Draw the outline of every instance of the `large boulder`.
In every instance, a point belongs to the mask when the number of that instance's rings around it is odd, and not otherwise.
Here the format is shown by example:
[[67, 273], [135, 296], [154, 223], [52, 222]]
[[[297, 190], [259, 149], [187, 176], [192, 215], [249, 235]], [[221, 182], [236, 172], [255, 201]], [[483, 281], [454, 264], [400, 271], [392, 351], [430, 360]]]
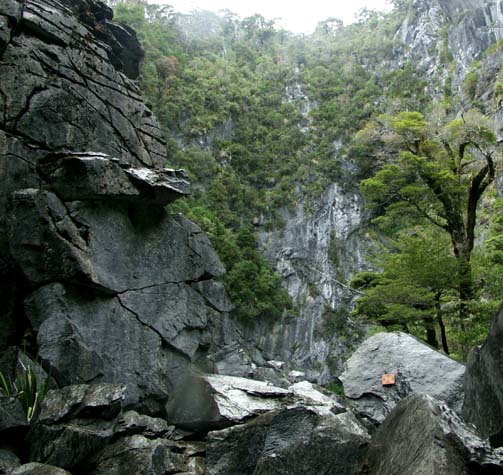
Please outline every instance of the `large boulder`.
[[503, 451], [494, 452], [486, 441], [479, 438], [474, 431], [466, 426], [454, 411], [429, 396], [422, 394], [413, 394], [402, 400], [386, 419], [373, 436], [369, 452], [369, 462], [368, 473], [374, 475], [424, 475], [435, 474], [442, 475], [503, 474]]
[[466, 365], [465, 384], [465, 396], [463, 408], [463, 415], [466, 420], [476, 425], [482, 435], [489, 438], [493, 446], [499, 447], [503, 446], [503, 325], [503, 306], [492, 323], [490, 334], [482, 345], [473, 349], [469, 355]]
[[303, 475], [317, 474], [338, 475], [361, 475], [366, 457], [369, 440], [369, 436], [366, 430], [350, 412], [338, 414], [320, 414], [307, 407], [295, 407], [265, 414], [243, 425], [239, 425], [208, 434], [207, 457], [208, 471], [210, 475]]
[[189, 375], [176, 389], [173, 397], [167, 405], [168, 422], [183, 428], [203, 432], [213, 429], [234, 425], [250, 418], [275, 409], [279, 409], [282, 405], [282, 400], [291, 394], [288, 390], [276, 387], [269, 383], [237, 377], [218, 375]]
[[[352, 355], [346, 363], [345, 370], [340, 378], [343, 383], [345, 395], [350, 401], [354, 409], [362, 416], [377, 424], [381, 423], [401, 399], [412, 393], [428, 394], [447, 404], [457, 412], [461, 412], [463, 397], [463, 377], [465, 369], [463, 365], [435, 350], [414, 337], [400, 332], [380, 333], [367, 339]], [[395, 374], [395, 384], [383, 386], [381, 377], [386, 374]]]

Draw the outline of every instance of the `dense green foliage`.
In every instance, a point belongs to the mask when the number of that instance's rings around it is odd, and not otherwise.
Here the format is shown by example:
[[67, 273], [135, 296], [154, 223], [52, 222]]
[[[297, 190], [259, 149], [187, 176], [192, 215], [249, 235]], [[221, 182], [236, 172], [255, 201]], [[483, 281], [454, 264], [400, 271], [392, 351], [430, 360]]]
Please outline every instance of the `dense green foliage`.
[[[461, 343], [460, 355], [465, 355], [471, 345], [478, 340], [481, 332], [481, 318], [486, 325], [493, 306], [476, 277], [472, 255], [475, 247], [477, 216], [484, 195], [494, 181], [498, 154], [495, 136], [489, 123], [481, 114], [471, 110], [460, 118], [446, 123], [444, 119], [429, 122], [419, 112], [405, 112], [377, 117], [359, 133], [359, 140], [372, 141], [379, 169], [374, 176], [362, 182], [362, 188], [371, 204], [386, 211], [380, 222], [388, 227], [387, 235], [398, 235], [393, 253], [382, 258], [380, 266], [384, 271], [368, 286], [365, 297], [359, 301], [358, 312], [372, 316], [388, 325], [398, 320], [406, 329], [411, 321], [421, 321], [426, 327], [429, 342], [437, 346], [433, 321], [438, 320], [442, 332], [444, 349], [448, 352], [444, 325], [441, 315], [446, 305], [442, 300], [454, 289], [456, 298], [449, 294], [449, 307], [457, 308], [458, 318], [451, 321]], [[419, 238], [414, 226], [419, 223], [426, 225]], [[406, 234], [412, 232], [414, 237], [411, 241]]]
[[[277, 317], [292, 308], [278, 276], [258, 251], [255, 230], [282, 227], [280, 208], [293, 207], [301, 200], [308, 211], [332, 181], [356, 189], [361, 181], [383, 246], [374, 263], [379, 272], [359, 274], [352, 284], [363, 293], [355, 313], [378, 322], [388, 329], [401, 328], [419, 335], [462, 359], [468, 347], [481, 341], [501, 292], [503, 277], [503, 228], [500, 205], [490, 185], [494, 178], [497, 153], [491, 127], [477, 111], [454, 118], [463, 101], [480, 110], [480, 64], [473, 64], [458, 95], [453, 89], [454, 63], [449, 47], [449, 28], [442, 29], [438, 60], [448, 73], [435, 87], [442, 92], [432, 104], [427, 83], [411, 62], [392, 67], [401, 46], [396, 34], [411, 3], [407, 0], [394, 0], [395, 10], [387, 15], [365, 9], [356, 23], [345, 27], [334, 17], [320, 23], [314, 34], [300, 37], [274, 27], [274, 22], [257, 15], [242, 20], [228, 10], [220, 15], [208, 12], [179, 15], [169, 7], [119, 1], [114, 16], [136, 28], [147, 54], [141, 85], [169, 140], [169, 166], [188, 169], [194, 188], [192, 197], [169, 208], [173, 212], [181, 211], [196, 222], [209, 234], [229, 272], [223, 279], [240, 318]], [[334, 268], [339, 266], [336, 235], [330, 238], [329, 258]], [[478, 237], [477, 219], [493, 223]], [[502, 97], [500, 81], [493, 84], [495, 99]], [[494, 45], [486, 55], [496, 54], [502, 45]]]

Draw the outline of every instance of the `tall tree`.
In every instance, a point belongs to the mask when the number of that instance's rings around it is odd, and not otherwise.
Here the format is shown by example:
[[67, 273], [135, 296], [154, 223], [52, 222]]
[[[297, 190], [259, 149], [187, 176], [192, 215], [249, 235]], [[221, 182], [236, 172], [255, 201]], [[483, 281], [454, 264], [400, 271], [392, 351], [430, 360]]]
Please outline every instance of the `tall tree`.
[[439, 121], [428, 122], [422, 114], [417, 112], [401, 112], [395, 116], [383, 115], [369, 123], [359, 134], [358, 141], [377, 141], [376, 155], [384, 164], [374, 176], [362, 182], [363, 191], [373, 205], [384, 207], [388, 216], [407, 213], [432, 224], [448, 233], [457, 265], [457, 279], [460, 325], [469, 319], [469, 304], [474, 295], [474, 284], [472, 276], [471, 257], [474, 246], [478, 207], [485, 191], [494, 180], [497, 154], [496, 138], [488, 119], [475, 111], [471, 111], [443, 126]]
[[374, 273], [365, 272], [358, 275], [352, 280], [351, 285], [364, 293], [358, 300], [355, 315], [368, 317], [386, 327], [398, 326], [408, 331], [419, 325], [426, 333], [426, 339], [431, 346], [440, 347], [435, 326], [439, 326], [442, 348], [449, 355], [443, 304], [451, 299], [456, 286], [453, 276], [456, 272], [456, 261], [450, 250], [448, 235], [431, 226], [417, 226], [399, 234], [377, 257], [376, 262], [381, 271]]

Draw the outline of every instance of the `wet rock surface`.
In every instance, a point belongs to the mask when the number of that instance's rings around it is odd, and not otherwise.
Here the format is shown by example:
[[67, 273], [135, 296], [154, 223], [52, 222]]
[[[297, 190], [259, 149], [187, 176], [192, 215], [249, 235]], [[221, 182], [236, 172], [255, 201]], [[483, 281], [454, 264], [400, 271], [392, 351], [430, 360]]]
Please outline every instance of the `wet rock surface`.
[[[460, 413], [463, 400], [463, 386], [464, 366], [409, 335], [399, 332], [392, 333], [379, 333], [367, 339], [352, 355], [346, 363], [346, 369], [340, 378], [343, 383], [345, 394], [357, 412], [374, 423], [381, 423], [401, 399], [412, 393], [428, 394], [438, 399]], [[388, 387], [382, 384], [383, 374], [395, 374], [397, 383]]]
[[503, 473], [503, 452], [493, 452], [488, 442], [483, 440], [470, 428], [463, 423], [457, 414], [446, 406], [426, 395], [414, 394], [401, 401], [373, 436], [369, 452], [369, 473], [377, 475], [419, 475], [425, 474], [460, 475], [478, 473], [498, 474]]
[[494, 320], [488, 337], [482, 345], [473, 349], [468, 358], [467, 362], [464, 387], [465, 395], [463, 410], [463, 415], [466, 420], [474, 424], [482, 435], [490, 438], [491, 443], [497, 447], [503, 446], [503, 355], [502, 351], [503, 345], [503, 307]]

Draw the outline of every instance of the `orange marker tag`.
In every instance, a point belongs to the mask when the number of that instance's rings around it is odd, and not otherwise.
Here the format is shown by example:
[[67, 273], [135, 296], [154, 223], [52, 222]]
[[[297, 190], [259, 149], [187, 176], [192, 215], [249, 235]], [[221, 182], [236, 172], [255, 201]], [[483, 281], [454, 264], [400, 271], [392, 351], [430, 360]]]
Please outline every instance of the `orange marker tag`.
[[395, 374], [384, 374], [382, 377], [382, 385], [385, 386], [391, 386], [396, 384], [396, 378]]

